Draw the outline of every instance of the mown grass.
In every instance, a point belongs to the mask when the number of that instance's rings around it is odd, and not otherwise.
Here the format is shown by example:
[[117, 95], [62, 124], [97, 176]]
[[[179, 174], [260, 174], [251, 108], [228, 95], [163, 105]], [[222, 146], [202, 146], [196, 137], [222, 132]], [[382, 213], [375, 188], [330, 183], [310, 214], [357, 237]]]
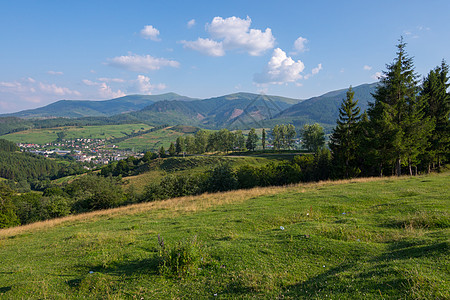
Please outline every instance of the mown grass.
[[32, 129], [9, 134], [3, 136], [1, 137], [16, 143], [28, 143], [43, 144], [53, 142], [57, 140], [57, 133], [63, 131], [66, 133], [65, 139], [74, 139], [78, 138], [95, 139], [109, 139], [114, 137], [117, 138], [125, 136], [125, 133], [129, 134], [135, 131], [144, 130], [148, 130], [152, 128], [151, 126], [144, 124], [124, 124], [120, 125], [112, 125], [90, 126], [70, 126], [53, 128], [39, 129]]
[[[450, 298], [449, 204], [448, 185], [450, 181], [450, 172], [439, 175], [380, 179], [365, 179], [246, 190], [173, 199], [81, 215], [0, 231], [0, 274], [0, 296], [7, 299], [60, 299], [75, 298], [108, 299], [210, 299], [262, 298], [309, 299], [446, 299]], [[193, 272], [180, 276], [167, 276], [159, 271], [161, 265], [158, 241], [158, 233], [168, 245], [174, 245], [181, 241], [195, 238], [202, 246], [202, 262]]]

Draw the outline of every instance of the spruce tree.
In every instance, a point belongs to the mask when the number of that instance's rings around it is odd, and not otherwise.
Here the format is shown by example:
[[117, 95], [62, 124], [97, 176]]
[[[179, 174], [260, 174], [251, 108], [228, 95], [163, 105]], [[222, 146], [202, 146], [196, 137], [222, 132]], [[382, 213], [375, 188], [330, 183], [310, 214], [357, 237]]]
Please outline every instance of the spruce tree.
[[339, 177], [343, 176], [347, 178], [353, 177], [359, 174], [360, 170], [357, 166], [356, 157], [357, 159], [358, 138], [357, 136], [358, 132], [357, 128], [360, 117], [360, 108], [357, 106], [358, 100], [354, 101], [354, 93], [351, 86], [347, 92], [346, 97], [343, 101], [339, 110], [339, 118], [330, 139], [330, 149], [332, 150], [333, 160], [333, 165], [337, 171]]
[[437, 163], [440, 166], [442, 159], [450, 150], [450, 123], [449, 119], [450, 113], [450, 95], [447, 91], [450, 86], [449, 79], [449, 67], [443, 59], [441, 66], [439, 66], [431, 71], [424, 80], [421, 95], [425, 103], [425, 107], [424, 111], [426, 116], [430, 118], [434, 128], [433, 128], [428, 140], [429, 143], [427, 151], [425, 155], [425, 162], [428, 166], [428, 172], [431, 168], [431, 164]]
[[[418, 139], [414, 127], [419, 123], [415, 122], [420, 118], [420, 107], [417, 96], [419, 91], [418, 82], [417, 80], [418, 76], [415, 72], [412, 58], [408, 56], [405, 50], [406, 45], [401, 38], [397, 47], [397, 56], [392, 64], [388, 65], [373, 96], [375, 99], [375, 103], [370, 103], [370, 107], [368, 112], [372, 123], [373, 131], [376, 135], [373, 140], [375, 149], [378, 151], [378, 156], [380, 165], [393, 164], [396, 175], [401, 176], [401, 163], [417, 149], [423, 146], [413, 142]], [[410, 149], [411, 146], [416, 149]]]
[[262, 130], [262, 138], [261, 143], [262, 141], [262, 146], [263, 150], [265, 150], [266, 140], [266, 133], [264, 127]]

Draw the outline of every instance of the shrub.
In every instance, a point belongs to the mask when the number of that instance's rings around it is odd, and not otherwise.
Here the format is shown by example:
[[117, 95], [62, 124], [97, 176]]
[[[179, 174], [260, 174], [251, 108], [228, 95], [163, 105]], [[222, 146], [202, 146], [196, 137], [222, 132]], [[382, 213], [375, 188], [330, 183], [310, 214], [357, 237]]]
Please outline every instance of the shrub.
[[158, 242], [160, 247], [159, 256], [160, 261], [158, 268], [159, 273], [168, 277], [180, 277], [193, 274], [196, 269], [197, 271], [203, 260], [203, 250], [195, 235], [194, 238], [180, 241], [171, 247], [165, 244], [163, 238], [158, 235]]

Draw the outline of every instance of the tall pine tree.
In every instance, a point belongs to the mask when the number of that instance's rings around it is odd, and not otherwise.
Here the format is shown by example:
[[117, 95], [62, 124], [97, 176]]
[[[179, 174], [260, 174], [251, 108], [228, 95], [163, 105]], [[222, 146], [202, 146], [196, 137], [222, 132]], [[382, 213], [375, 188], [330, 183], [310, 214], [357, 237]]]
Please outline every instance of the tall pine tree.
[[358, 100], [354, 101], [354, 93], [351, 86], [347, 92], [346, 98], [342, 103], [339, 112], [339, 118], [331, 136], [329, 145], [333, 156], [333, 165], [337, 173], [338, 177], [344, 176], [346, 178], [354, 177], [360, 173], [360, 169], [358, 168], [356, 158], [357, 158], [358, 138], [357, 136], [358, 132], [357, 128], [360, 117], [360, 108], [357, 106]]
[[449, 79], [449, 67], [444, 60], [441, 64], [442, 65], [437, 67], [428, 74], [423, 83], [423, 88], [421, 94], [425, 103], [425, 115], [430, 118], [434, 128], [429, 136], [429, 143], [427, 151], [425, 155], [425, 162], [428, 166], [428, 171], [430, 171], [432, 164], [440, 165], [443, 158], [450, 150], [450, 123], [449, 119], [450, 113], [450, 95], [447, 91], [450, 86]]
[[[420, 123], [421, 117], [421, 107], [418, 96], [419, 89], [417, 80], [418, 76], [415, 72], [412, 58], [408, 56], [405, 50], [406, 45], [401, 38], [397, 47], [397, 56], [392, 64], [388, 65], [373, 96], [376, 102], [370, 104], [368, 113], [372, 122], [373, 131], [376, 135], [373, 139], [375, 149], [376, 149], [380, 166], [380, 170], [387, 164], [393, 165], [396, 175], [400, 176], [402, 163], [406, 160], [410, 160], [423, 146], [416, 128]], [[420, 134], [426, 134], [426, 130], [422, 130]]]

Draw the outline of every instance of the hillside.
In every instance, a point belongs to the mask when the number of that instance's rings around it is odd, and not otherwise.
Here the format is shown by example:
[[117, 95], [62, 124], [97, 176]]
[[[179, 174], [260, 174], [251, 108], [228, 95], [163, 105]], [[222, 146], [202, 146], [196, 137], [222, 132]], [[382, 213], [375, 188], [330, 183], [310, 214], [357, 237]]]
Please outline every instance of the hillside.
[[43, 118], [56, 117], [75, 118], [88, 117], [111, 116], [133, 111], [137, 111], [155, 102], [165, 100], [191, 100], [190, 98], [172, 93], [166, 93], [168, 94], [156, 95], [133, 95], [102, 101], [76, 100], [61, 100], [40, 108], [22, 111], [16, 113], [0, 115], [0, 117], [12, 116], [24, 118]]
[[[0, 254], [3, 262], [0, 266], [0, 296], [9, 299], [31, 298], [35, 299], [50, 298], [56, 299], [93, 298], [103, 299], [132, 298], [144, 299], [201, 298], [320, 299], [331, 298], [380, 299], [446, 299], [450, 297], [449, 200], [445, 192], [450, 178], [449, 172], [439, 175], [396, 178], [379, 178], [245, 190], [160, 201], [69, 217], [0, 231]], [[167, 267], [174, 266], [162, 253], [175, 249], [179, 241], [178, 252], [186, 258], [186, 272], [173, 275]], [[164, 248], [159, 247], [158, 236], [163, 239]]]
[[201, 100], [185, 101], [159, 101], [137, 112], [128, 114], [139, 120], [154, 124], [164, 123], [174, 125], [180, 124], [198, 126], [209, 128], [229, 128], [242, 127], [242, 123], [248, 123], [257, 120], [261, 120], [270, 118], [281, 111], [291, 106], [291, 103], [297, 103], [299, 100], [275, 96], [270, 96], [247, 93], [238, 93], [229, 95]]
[[[303, 101], [292, 106], [275, 116], [275, 119], [286, 119], [284, 118], [309, 120], [315, 122], [334, 125], [339, 115], [338, 111], [343, 99], [345, 99], [348, 88], [330, 92], [318, 97], [314, 97]], [[358, 105], [361, 109], [363, 113], [368, 107], [368, 103], [374, 101], [374, 100], [371, 94], [374, 93], [377, 83], [373, 83], [371, 84], [363, 84], [352, 88], [355, 93], [354, 99], [359, 100]]]
[[[213, 129], [223, 128], [234, 129], [243, 129], [267, 127], [272, 127], [278, 124], [291, 123], [298, 127], [306, 123], [320, 123], [329, 131], [335, 125], [341, 100], [345, 98], [347, 89], [342, 89], [304, 100], [294, 99], [270, 95], [261, 95], [249, 93], [238, 93], [206, 99], [194, 99], [172, 93], [146, 96], [140, 95], [135, 95], [104, 101], [74, 101], [62, 100], [41, 108], [5, 115], [0, 115], [0, 135], [32, 128], [47, 128], [61, 126], [73, 126], [115, 124], [144, 123], [155, 126], [164, 124], [173, 125], [185, 125]], [[368, 102], [373, 101], [371, 94], [376, 86], [375, 82], [354, 87], [355, 95], [363, 112], [368, 106]], [[50, 118], [39, 120], [30, 120], [22, 118]]]

